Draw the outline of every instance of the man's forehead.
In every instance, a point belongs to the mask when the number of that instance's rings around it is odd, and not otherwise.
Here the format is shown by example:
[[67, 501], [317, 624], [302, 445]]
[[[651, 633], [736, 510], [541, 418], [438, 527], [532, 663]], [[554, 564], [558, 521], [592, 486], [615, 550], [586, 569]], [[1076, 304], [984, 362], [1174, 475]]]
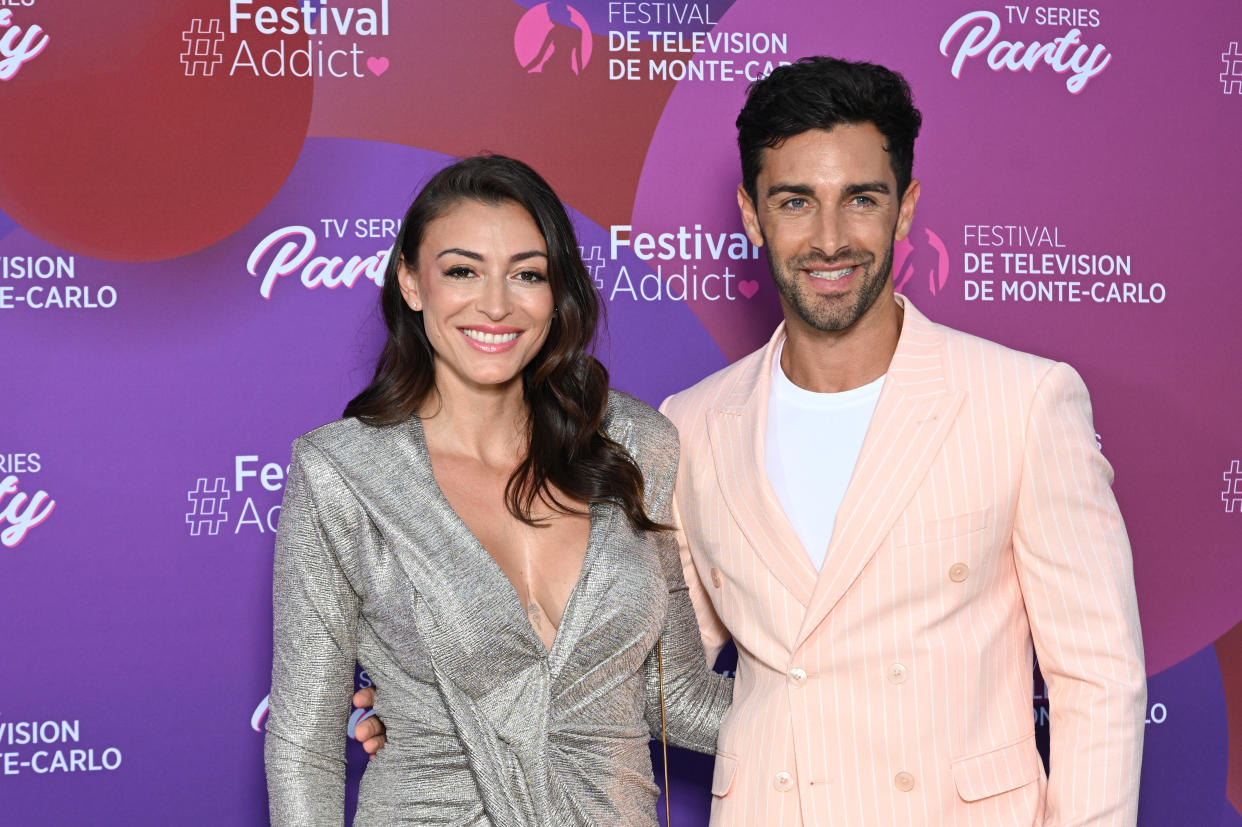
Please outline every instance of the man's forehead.
[[830, 129], [812, 129], [787, 138], [772, 147], [763, 149], [759, 178], [764, 179], [763, 191], [778, 181], [793, 187], [813, 187], [817, 185], [849, 186], [868, 181], [882, 180], [895, 184], [885, 139], [873, 123], [868, 122], [860, 124], [843, 124]]

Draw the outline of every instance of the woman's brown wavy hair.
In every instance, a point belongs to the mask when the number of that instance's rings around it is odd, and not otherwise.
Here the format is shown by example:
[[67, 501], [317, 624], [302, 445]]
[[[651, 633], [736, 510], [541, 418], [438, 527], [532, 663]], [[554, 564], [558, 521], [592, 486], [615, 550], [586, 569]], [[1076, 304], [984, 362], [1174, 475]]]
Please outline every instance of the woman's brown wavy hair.
[[546, 342], [522, 373], [522, 388], [530, 412], [528, 454], [511, 475], [506, 488], [506, 506], [515, 517], [533, 526], [532, 507], [538, 498], [565, 514], [575, 511], [553, 494], [551, 485], [577, 502], [619, 504], [634, 527], [643, 531], [665, 528], [650, 519], [643, 505], [643, 475], [633, 458], [601, 429], [608, 398], [608, 370], [589, 352], [601, 315], [596, 289], [580, 257], [573, 228], [563, 206], [549, 185], [525, 163], [499, 155], [483, 155], [464, 159], [437, 172], [415, 198], [401, 224], [385, 274], [380, 303], [388, 333], [371, 384], [347, 404], [344, 414], [378, 427], [408, 421], [435, 390], [435, 354], [424, 329], [422, 314], [409, 308], [401, 294], [398, 275], [401, 262], [415, 262], [428, 225], [466, 199], [493, 206], [512, 201], [532, 216], [545, 241], [548, 253], [548, 278], [557, 312]]

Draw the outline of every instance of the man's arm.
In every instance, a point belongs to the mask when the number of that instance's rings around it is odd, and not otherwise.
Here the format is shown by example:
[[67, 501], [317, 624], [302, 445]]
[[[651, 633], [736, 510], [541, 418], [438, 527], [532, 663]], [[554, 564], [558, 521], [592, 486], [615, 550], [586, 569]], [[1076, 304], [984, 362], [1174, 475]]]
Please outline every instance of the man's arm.
[[1079, 376], [1067, 365], [1056, 363], [1040, 381], [1030, 412], [1025, 437], [1025, 461], [1014, 524], [1014, 546], [1017, 569], [1038, 660], [1049, 691], [1051, 756], [1045, 827], [1097, 827], [1136, 824], [1146, 701], [1145, 671], [1129, 541], [1111, 487], [1113, 470], [1096, 446], [1088, 394]]
[[[675, 534], [685, 581], [698, 623], [708, 664], [712, 666], [730, 636], [728, 631], [717, 615], [691, 555], [689, 541], [681, 514], [686, 494], [680, 489], [676, 489], [673, 496], [671, 518], [675, 527]], [[673, 398], [669, 396], [663, 402], [658, 410], [678, 426], [679, 434], [681, 430], [680, 425], [670, 412], [670, 404]], [[678, 463], [684, 463], [686, 459], [684, 450]]]
[[[374, 714], [356, 723], [352, 736], [355, 740], [360, 741], [369, 758], [373, 759], [380, 749], [386, 745], [386, 727], [378, 716]], [[366, 687], [359, 690], [353, 695], [352, 703], [355, 708], [366, 709], [373, 706], [375, 697], [375, 691], [373, 687]]]
[[730, 637], [728, 631], [716, 613], [691, 555], [689, 545], [675, 496], [672, 512], [672, 519], [675, 526], [675, 535], [685, 581], [698, 624], [708, 665], [714, 664], [721, 650]]

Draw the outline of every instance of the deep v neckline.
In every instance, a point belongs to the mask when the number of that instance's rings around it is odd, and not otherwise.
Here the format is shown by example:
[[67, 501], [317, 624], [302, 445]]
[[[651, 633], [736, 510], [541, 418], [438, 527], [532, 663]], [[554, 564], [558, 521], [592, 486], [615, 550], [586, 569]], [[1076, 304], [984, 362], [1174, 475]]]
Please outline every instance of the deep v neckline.
[[524, 631], [524, 635], [549, 662], [563, 662], [561, 651], [566, 644], [561, 641], [568, 636], [566, 630], [571, 624], [584, 584], [587, 579], [606, 524], [609, 520], [608, 506], [600, 504], [588, 504], [589, 525], [586, 549], [578, 573], [563, 610], [550, 647], [546, 645], [532, 624], [515, 586], [496, 560], [452, 506], [436, 478], [420, 416], [414, 415], [410, 421], [410, 434], [417, 453], [424, 464], [431, 488], [440, 505], [459, 532], [469, 538], [467, 545], [474, 554], [481, 555], [493, 579], [499, 579], [502, 591], [507, 591], [504, 602], [519, 619], [518, 624]]

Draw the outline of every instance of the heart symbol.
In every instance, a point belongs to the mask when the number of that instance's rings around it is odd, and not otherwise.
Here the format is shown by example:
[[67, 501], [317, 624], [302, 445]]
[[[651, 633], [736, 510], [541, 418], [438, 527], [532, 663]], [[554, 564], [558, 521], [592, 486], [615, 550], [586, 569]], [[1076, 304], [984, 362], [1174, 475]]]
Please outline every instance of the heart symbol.
[[382, 75], [389, 67], [390, 63], [388, 58], [384, 57], [369, 57], [366, 62], [367, 68], [377, 77]]
[[741, 280], [738, 284], [739, 291], [748, 299], [752, 298], [759, 291], [759, 282], [755, 280]]

